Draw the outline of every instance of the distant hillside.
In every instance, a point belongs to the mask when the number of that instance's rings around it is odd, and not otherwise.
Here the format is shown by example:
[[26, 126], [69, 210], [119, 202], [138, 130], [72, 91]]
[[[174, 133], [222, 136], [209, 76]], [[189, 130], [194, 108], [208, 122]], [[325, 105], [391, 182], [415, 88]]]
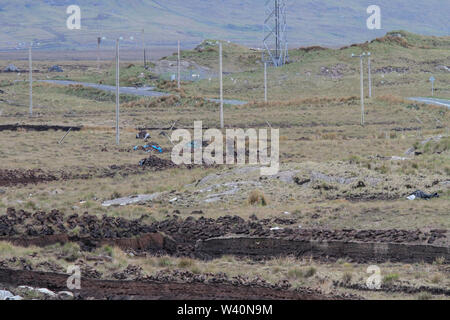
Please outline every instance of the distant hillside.
[[[262, 37], [262, 24], [264, 17], [264, 5], [262, 0], [112, 0], [105, 1], [87, 0], [18, 0], [10, 1], [2, 0], [0, 4], [1, 48], [14, 48], [20, 42], [34, 40], [40, 43], [42, 47], [53, 48], [69, 48], [73, 49], [94, 47], [98, 33], [108, 38], [106, 45], [112, 45], [112, 39], [121, 36], [125, 38], [124, 43], [131, 47], [141, 45], [141, 29], [145, 27], [145, 37], [148, 44], [156, 45], [173, 44], [179, 39], [184, 43], [192, 46], [208, 38], [229, 40], [233, 42], [254, 46], [260, 46]], [[421, 1], [403, 0], [379, 0], [375, 3], [382, 8], [382, 30], [371, 31], [366, 28], [367, 8], [372, 2], [364, 0], [324, 0], [320, 1], [304, 0], [290, 0], [288, 19], [289, 44], [293, 47], [313, 45], [336, 46], [360, 42], [382, 36], [388, 31], [400, 29], [427, 35], [450, 35], [448, 16], [450, 9], [450, 1], [434, 0]], [[82, 31], [69, 31], [66, 27], [66, 7], [72, 4], [78, 4], [82, 10]], [[130, 36], [134, 36], [134, 41], [130, 41]]]

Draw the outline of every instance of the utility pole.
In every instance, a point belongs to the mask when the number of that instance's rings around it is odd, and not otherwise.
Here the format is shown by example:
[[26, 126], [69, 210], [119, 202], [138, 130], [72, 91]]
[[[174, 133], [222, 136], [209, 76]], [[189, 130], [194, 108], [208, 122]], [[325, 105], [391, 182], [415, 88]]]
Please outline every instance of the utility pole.
[[120, 70], [119, 63], [120, 63], [119, 50], [119, 39], [116, 39], [116, 144], [119, 145], [120, 141], [119, 121], [120, 103], [120, 73], [119, 75]]
[[369, 52], [367, 53], [368, 57], [368, 74], [369, 90], [369, 98], [372, 98], [372, 87], [371, 70], [371, 53]]
[[265, 96], [264, 94], [265, 103], [269, 102], [268, 101], [267, 88], [267, 62], [264, 62], [264, 86]]
[[219, 42], [219, 67], [220, 87], [220, 123], [221, 129], [224, 129], [224, 118], [223, 109], [224, 105], [223, 96], [223, 67], [222, 48], [222, 44], [223, 43]]
[[181, 81], [180, 76], [181, 78], [181, 65], [180, 48], [180, 42], [178, 39], [178, 62], [177, 66], [178, 78], [178, 89], [182, 88], [181, 87]]
[[30, 44], [29, 51], [29, 111], [30, 117], [33, 116], [33, 84], [32, 65], [32, 44]]
[[100, 44], [102, 39], [101, 37], [97, 37], [97, 68], [99, 72], [100, 70]]
[[429, 80], [431, 82], [432, 86], [432, 97], [434, 97], [434, 82], [437, 80], [433, 77], [435, 76], [431, 76]]
[[360, 59], [360, 80], [361, 100], [361, 124], [363, 127], [365, 123], [364, 114], [364, 82], [363, 78], [364, 80], [363, 72], [364, 74], [363, 65], [363, 59], [365, 55], [366, 57], [366, 53], [362, 53], [362, 54], [358, 56], [354, 54], [352, 54], [352, 57], [359, 57]]
[[364, 90], [363, 71], [363, 57], [361, 54], [360, 59], [360, 67], [361, 71], [360, 72], [361, 98], [361, 125], [364, 126]]
[[146, 30], [142, 29], [142, 38], [143, 54], [144, 64], [144, 68], [146, 68], [146, 56], [145, 39], [145, 31]]

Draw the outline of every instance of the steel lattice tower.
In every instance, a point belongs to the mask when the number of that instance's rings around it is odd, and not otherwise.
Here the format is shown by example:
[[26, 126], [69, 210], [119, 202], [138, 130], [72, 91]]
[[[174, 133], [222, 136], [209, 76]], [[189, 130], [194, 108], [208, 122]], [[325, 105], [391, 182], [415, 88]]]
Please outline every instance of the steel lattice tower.
[[263, 61], [274, 66], [280, 66], [285, 64], [288, 60], [287, 30], [286, 7], [287, 0], [266, 0], [265, 5], [264, 35], [263, 45], [264, 45]]

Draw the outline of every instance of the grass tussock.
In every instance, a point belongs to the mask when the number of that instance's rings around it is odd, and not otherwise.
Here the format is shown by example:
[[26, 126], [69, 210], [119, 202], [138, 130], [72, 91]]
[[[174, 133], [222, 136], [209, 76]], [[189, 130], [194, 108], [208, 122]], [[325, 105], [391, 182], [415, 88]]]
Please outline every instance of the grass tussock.
[[248, 198], [248, 203], [251, 205], [257, 205], [266, 206], [268, 203], [267, 199], [265, 195], [262, 191], [258, 190], [253, 190], [250, 194]]

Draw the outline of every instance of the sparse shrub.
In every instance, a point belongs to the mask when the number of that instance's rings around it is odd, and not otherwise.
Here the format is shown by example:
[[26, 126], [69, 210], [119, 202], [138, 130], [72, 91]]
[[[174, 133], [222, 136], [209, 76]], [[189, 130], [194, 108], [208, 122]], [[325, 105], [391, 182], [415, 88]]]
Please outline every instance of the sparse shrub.
[[352, 273], [348, 272], [345, 272], [342, 276], [342, 282], [345, 284], [349, 284], [351, 282], [352, 278]]
[[172, 261], [167, 257], [161, 257], [158, 262], [158, 266], [161, 267], [170, 267], [172, 265]]
[[426, 292], [423, 292], [421, 293], [417, 296], [418, 301], [419, 300], [428, 300], [432, 299], [432, 295], [430, 293]]
[[113, 257], [113, 253], [114, 251], [112, 247], [108, 245], [106, 245], [102, 246], [99, 250], [99, 254], [101, 254], [111, 257]]
[[385, 164], [381, 165], [381, 166], [376, 168], [375, 170], [382, 174], [387, 174], [391, 172], [391, 171], [390, 167]]
[[287, 274], [289, 278], [298, 279], [303, 277], [303, 271], [297, 268], [292, 268], [294, 269], [290, 269]]
[[188, 268], [193, 266], [194, 264], [194, 263], [192, 259], [184, 258], [179, 261], [178, 266], [180, 268]]
[[276, 266], [272, 268], [272, 272], [275, 274], [281, 272], [282, 269], [280, 267]]
[[419, 110], [421, 108], [416, 104], [410, 104], [406, 107], [409, 109]]
[[434, 264], [437, 265], [443, 265], [445, 262], [445, 257], [441, 256], [443, 257], [439, 257], [435, 259]]
[[312, 189], [319, 190], [323, 191], [322, 190], [326, 191], [335, 190], [337, 189], [337, 187], [327, 183], [326, 182], [322, 182], [322, 183], [317, 184], [311, 187], [314, 188]]
[[76, 260], [81, 256], [80, 252], [81, 252], [80, 246], [76, 243], [69, 242], [65, 244], [64, 245], [61, 249], [61, 253], [65, 260], [71, 262]]
[[421, 145], [419, 141], [417, 141], [413, 144], [413, 148], [417, 150], [418, 149], [422, 146]]
[[5, 256], [3, 255], [14, 253], [14, 249], [13, 245], [9, 242], [0, 242], [0, 256]]
[[427, 142], [423, 148], [423, 152], [429, 154], [439, 154], [446, 151], [450, 150], [450, 137], [446, 137], [437, 142], [435, 141], [431, 141]]
[[265, 194], [258, 190], [253, 190], [250, 194], [248, 199], [248, 203], [251, 205], [260, 205], [265, 206], [268, 204]]
[[335, 133], [326, 133], [322, 134], [322, 139], [325, 140], [336, 140], [337, 138], [337, 134]]
[[195, 274], [200, 274], [201, 272], [200, 268], [196, 266], [195, 266], [191, 268], [190, 271]]
[[359, 164], [361, 163], [361, 159], [360, 157], [356, 155], [351, 155], [353, 156], [350, 156], [348, 160], [350, 164]]
[[122, 196], [119, 192], [115, 191], [111, 194], [110, 199], [111, 200], [117, 199], [122, 197]]
[[69, 232], [71, 236], [79, 236], [81, 231], [80, 225], [79, 227], [78, 225], [76, 226], [71, 230]]
[[399, 279], [399, 275], [395, 273], [390, 273], [392, 274], [387, 274], [387, 275], [383, 277], [383, 283], [386, 284], [391, 284]]
[[431, 281], [432, 283], [437, 284], [441, 282], [441, 276], [437, 274], [436, 274], [432, 277]]
[[314, 276], [316, 273], [316, 268], [312, 267], [310, 267], [305, 271], [304, 276], [306, 278], [308, 278]]
[[31, 201], [27, 201], [25, 204], [25, 208], [28, 209], [37, 210], [37, 206], [36, 205], [33, 201], [29, 200]]

